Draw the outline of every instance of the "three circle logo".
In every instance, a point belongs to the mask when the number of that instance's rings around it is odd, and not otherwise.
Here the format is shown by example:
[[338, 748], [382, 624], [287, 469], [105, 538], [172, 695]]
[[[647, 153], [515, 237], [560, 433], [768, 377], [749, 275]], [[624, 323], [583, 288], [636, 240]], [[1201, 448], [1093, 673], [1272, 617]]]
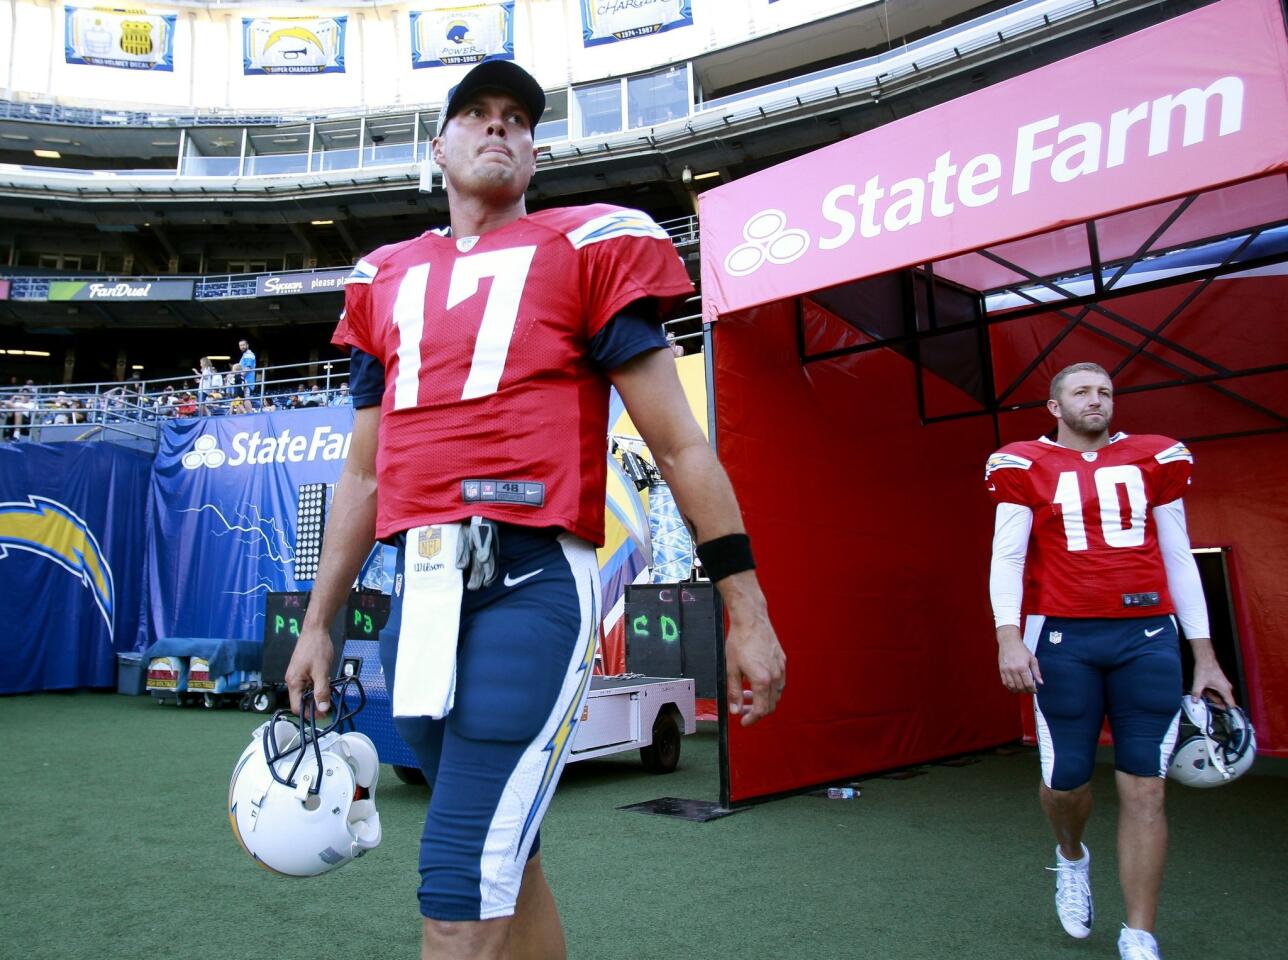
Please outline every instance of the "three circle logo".
[[779, 209], [765, 209], [751, 216], [743, 227], [743, 235], [746, 242], [734, 248], [724, 259], [724, 269], [730, 275], [739, 277], [751, 274], [767, 261], [778, 264], [790, 263], [801, 257], [809, 249], [810, 237], [804, 230], [786, 227], [787, 215]]
[[205, 466], [212, 468], [221, 466], [226, 461], [226, 454], [218, 448], [217, 441], [215, 435], [205, 434], [196, 439], [192, 450], [182, 456], [181, 460], [182, 464], [186, 469], [193, 470]]

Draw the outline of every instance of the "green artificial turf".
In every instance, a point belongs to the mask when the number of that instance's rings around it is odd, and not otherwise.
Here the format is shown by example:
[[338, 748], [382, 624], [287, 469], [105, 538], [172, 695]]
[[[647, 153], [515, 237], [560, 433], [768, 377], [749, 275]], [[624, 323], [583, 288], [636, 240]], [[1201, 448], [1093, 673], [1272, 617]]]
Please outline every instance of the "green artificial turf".
[[[847, 958], [989, 960], [1112, 958], [1123, 909], [1115, 875], [1113, 771], [1102, 763], [1096, 774], [1097, 808], [1089, 831], [1098, 924], [1089, 941], [1076, 942], [1062, 934], [1051, 905], [1053, 844], [1036, 802], [1037, 764], [1033, 751], [986, 755], [978, 764], [926, 767], [922, 777], [865, 780], [861, 799], [835, 801], [805, 796], [771, 802], [705, 825], [621, 811], [620, 806], [664, 796], [716, 798], [716, 734], [706, 727], [685, 741], [680, 771], [662, 777], [646, 774], [634, 754], [570, 765], [543, 828], [543, 861], [561, 907], [573, 960]], [[233, 710], [180, 709], [104, 692], [0, 697], [0, 725], [13, 745], [4, 763], [4, 841], [0, 851], [0, 957], [69, 960], [132, 958], [414, 959], [417, 954], [416, 856], [427, 791], [402, 784], [384, 767], [378, 795], [385, 841], [373, 854], [326, 877], [290, 881], [257, 869], [232, 838], [225, 809], [228, 776], [259, 717]], [[1160, 941], [1165, 960], [1256, 960], [1288, 954], [1288, 780], [1277, 763], [1261, 761], [1254, 773], [1220, 791], [1169, 790], [1173, 844], [1160, 917]]]

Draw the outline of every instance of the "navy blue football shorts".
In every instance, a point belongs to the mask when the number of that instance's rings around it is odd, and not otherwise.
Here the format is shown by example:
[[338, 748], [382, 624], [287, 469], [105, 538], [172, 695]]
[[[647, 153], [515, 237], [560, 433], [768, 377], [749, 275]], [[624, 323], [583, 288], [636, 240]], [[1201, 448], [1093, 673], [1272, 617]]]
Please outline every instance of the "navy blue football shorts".
[[1178, 731], [1183, 682], [1177, 625], [1171, 615], [1124, 619], [1081, 619], [1032, 616], [1026, 619], [1025, 640], [1037, 657], [1043, 680], [1035, 698], [1035, 715], [1043, 781], [1050, 789], [1071, 790], [1090, 781], [1102, 722], [1107, 715], [1113, 737], [1116, 769], [1139, 777], [1165, 776]]
[[[589, 686], [599, 622], [599, 571], [594, 547], [570, 534], [499, 525], [499, 561], [492, 585], [464, 593], [458, 646], [455, 703], [445, 719], [395, 718], [395, 728], [415, 753], [432, 789], [420, 849], [420, 905], [423, 916], [444, 921], [473, 921], [513, 915], [524, 867], [539, 846], [538, 831], [566, 759]], [[401, 584], [406, 552], [405, 538], [399, 538], [394, 594], [388, 622], [379, 639], [387, 689], [393, 690], [398, 639], [402, 624]]]

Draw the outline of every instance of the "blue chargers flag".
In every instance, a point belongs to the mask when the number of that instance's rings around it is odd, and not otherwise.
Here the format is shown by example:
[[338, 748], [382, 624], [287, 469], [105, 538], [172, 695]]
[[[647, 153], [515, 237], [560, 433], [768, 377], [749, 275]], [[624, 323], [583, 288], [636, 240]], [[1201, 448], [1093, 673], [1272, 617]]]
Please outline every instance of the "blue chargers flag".
[[581, 0], [583, 32], [583, 45], [587, 47], [646, 36], [693, 24], [691, 0]]
[[501, 0], [501, 2], [479, 2], [468, 4], [438, 4], [429, 9], [410, 10], [412, 67], [416, 69], [431, 67], [476, 64], [485, 60], [514, 60], [514, 0]]
[[332, 490], [347, 456], [353, 417], [352, 407], [341, 406], [276, 413], [198, 418], [168, 422], [164, 428], [152, 478], [148, 512], [146, 621], [140, 625], [139, 648], [166, 636], [203, 637], [255, 640], [263, 637], [264, 593], [311, 589], [321, 529], [308, 512], [317, 488]]
[[9, 612], [0, 639], [0, 694], [116, 685], [116, 653], [134, 650], [142, 609], [146, 504], [151, 460], [144, 455], [108, 444], [67, 442], [54, 444], [11, 443], [0, 447], [0, 601]]
[[243, 75], [345, 73], [345, 44], [347, 16], [330, 17], [267, 17], [243, 18]]
[[137, 8], [89, 7], [65, 5], [65, 59], [67, 63], [137, 70], [173, 72], [173, 49], [176, 15], [172, 13], [156, 13]]

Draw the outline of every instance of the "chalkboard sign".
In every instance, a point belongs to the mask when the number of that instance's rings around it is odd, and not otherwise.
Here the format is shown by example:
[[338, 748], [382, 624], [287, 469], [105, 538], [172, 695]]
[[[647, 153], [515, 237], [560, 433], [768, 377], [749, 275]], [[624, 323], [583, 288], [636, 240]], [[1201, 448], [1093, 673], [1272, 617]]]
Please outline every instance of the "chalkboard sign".
[[626, 668], [628, 672], [660, 677], [681, 677], [694, 679], [696, 697], [709, 698], [717, 696], [716, 644], [722, 633], [717, 628], [716, 609], [713, 588], [710, 583], [627, 585], [625, 598]]

